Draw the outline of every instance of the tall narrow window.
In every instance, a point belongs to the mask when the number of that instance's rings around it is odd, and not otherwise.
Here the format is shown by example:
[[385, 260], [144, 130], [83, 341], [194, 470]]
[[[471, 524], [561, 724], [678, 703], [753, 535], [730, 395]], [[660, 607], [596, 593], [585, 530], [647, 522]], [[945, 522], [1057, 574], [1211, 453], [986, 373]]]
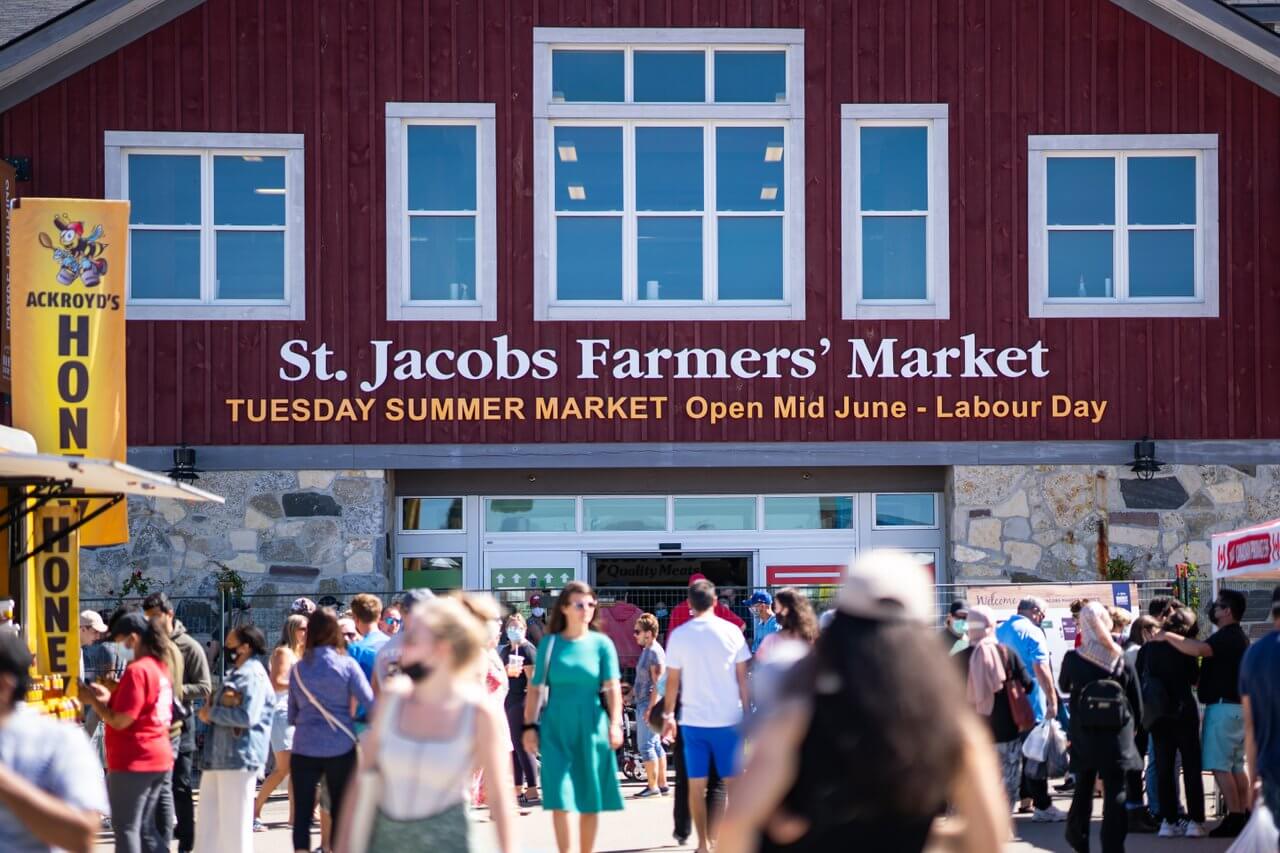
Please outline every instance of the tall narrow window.
[[301, 135], [107, 132], [106, 137], [107, 196], [130, 199], [128, 316], [132, 319], [235, 319], [296, 320], [305, 318], [303, 149]]
[[496, 318], [496, 286], [494, 104], [429, 104], [387, 103], [387, 303], [389, 320], [491, 320]]
[[720, 34], [696, 31], [535, 30], [535, 243], [547, 249], [537, 257], [535, 303], [537, 319], [799, 319], [803, 317], [803, 161], [802, 33], [784, 29]]
[[842, 106], [842, 185], [844, 194], [842, 223], [844, 318], [945, 319], [949, 316], [949, 284], [947, 106], [943, 104], [863, 105]]
[[1029, 308], [1032, 317], [1077, 317], [1218, 316], [1217, 207], [1217, 137], [1212, 135], [1174, 135], [1170, 136], [1031, 136], [1029, 142]]

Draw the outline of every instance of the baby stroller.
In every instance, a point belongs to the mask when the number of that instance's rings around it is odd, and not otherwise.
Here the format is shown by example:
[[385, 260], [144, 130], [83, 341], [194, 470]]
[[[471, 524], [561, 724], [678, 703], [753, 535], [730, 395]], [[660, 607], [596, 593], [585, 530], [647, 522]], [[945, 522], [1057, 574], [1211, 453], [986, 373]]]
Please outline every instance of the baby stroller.
[[643, 762], [637, 748], [636, 711], [634, 705], [624, 705], [622, 712], [623, 744], [617, 752], [618, 768], [626, 779], [633, 782], [642, 782], [646, 779]]

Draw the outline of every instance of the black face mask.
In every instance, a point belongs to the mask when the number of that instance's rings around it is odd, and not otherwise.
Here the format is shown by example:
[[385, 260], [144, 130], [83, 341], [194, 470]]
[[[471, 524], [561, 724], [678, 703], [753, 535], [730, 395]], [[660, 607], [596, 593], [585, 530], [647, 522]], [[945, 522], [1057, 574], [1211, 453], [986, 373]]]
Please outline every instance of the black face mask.
[[414, 662], [401, 667], [401, 672], [415, 682], [419, 682], [425, 679], [431, 672], [430, 668], [421, 662]]
[[1212, 603], [1208, 606], [1207, 617], [1210, 623], [1216, 626], [1218, 623], [1217, 613], [1218, 609], [1216, 604]]

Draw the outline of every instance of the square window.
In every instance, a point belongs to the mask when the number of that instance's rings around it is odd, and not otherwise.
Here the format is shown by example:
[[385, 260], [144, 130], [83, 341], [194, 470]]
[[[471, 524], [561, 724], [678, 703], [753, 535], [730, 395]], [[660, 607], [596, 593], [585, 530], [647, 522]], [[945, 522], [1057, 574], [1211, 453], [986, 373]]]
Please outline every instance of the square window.
[[303, 140], [298, 134], [229, 134], [108, 131], [106, 137], [106, 196], [130, 200], [129, 318], [147, 320], [300, 320], [305, 318], [305, 276], [303, 194]]
[[473, 301], [479, 298], [476, 286], [476, 218], [472, 216], [411, 216], [409, 220], [410, 240], [409, 277], [409, 297], [411, 301], [429, 301], [460, 302]]
[[1217, 136], [1197, 135], [1071, 136], [1033, 136], [1029, 138], [1029, 312], [1031, 317], [1217, 317], [1218, 309]]
[[405, 590], [423, 588], [442, 593], [462, 589], [464, 584], [464, 558], [461, 554], [447, 556], [402, 556], [401, 567], [402, 571], [401, 588]]
[[672, 103], [700, 103], [706, 101], [705, 84], [706, 55], [704, 51], [654, 51], [636, 50], [633, 62], [634, 87], [633, 98], [637, 102]]
[[803, 319], [803, 101], [787, 97], [801, 88], [804, 33], [798, 30], [758, 30], [758, 39], [735, 30], [534, 28], [534, 37], [535, 245], [550, 247], [535, 257], [535, 320], [648, 320]]
[[737, 51], [717, 50], [714, 56], [715, 102], [720, 103], [781, 103], [787, 100], [786, 53], [782, 51]]
[[485, 530], [489, 533], [540, 533], [573, 532], [577, 530], [577, 517], [576, 500], [572, 498], [505, 498], [485, 500], [486, 512]]
[[552, 103], [587, 102], [623, 102], [625, 95], [625, 55], [622, 51], [571, 50], [557, 50], [553, 52], [552, 67]]
[[390, 103], [386, 104], [387, 223], [387, 317], [391, 320], [496, 320], [496, 154], [494, 146], [494, 104], [453, 103]]
[[936, 515], [936, 499], [932, 493], [918, 493], [916, 494], [878, 494], [874, 496], [875, 514], [875, 527], [917, 527], [932, 528], [937, 526]]
[[406, 497], [401, 499], [401, 532], [423, 532], [464, 531], [463, 499], [459, 497]]
[[724, 300], [780, 300], [784, 298], [783, 261], [783, 221], [781, 217], [719, 217], [719, 299]]
[[678, 531], [756, 530], [756, 499], [752, 497], [673, 497], [674, 529]]
[[949, 316], [948, 107], [944, 104], [859, 104], [842, 106], [842, 188], [844, 193], [842, 226], [843, 317], [847, 319], [945, 319]]
[[766, 530], [851, 530], [853, 526], [853, 496], [765, 496], [764, 501], [764, 525]]

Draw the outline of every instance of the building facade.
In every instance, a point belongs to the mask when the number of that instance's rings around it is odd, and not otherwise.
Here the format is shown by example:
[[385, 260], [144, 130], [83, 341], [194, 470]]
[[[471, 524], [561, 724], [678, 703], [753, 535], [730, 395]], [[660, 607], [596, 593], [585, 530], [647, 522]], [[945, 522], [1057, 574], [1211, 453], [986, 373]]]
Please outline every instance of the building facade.
[[[1112, 557], [1153, 578], [1184, 562], [1209, 563], [1208, 533], [1280, 515], [1280, 399], [1268, 391], [1280, 346], [1272, 332], [1280, 320], [1280, 36], [1215, 2], [1122, 0], [705, 4], [445, 2], [155, 0], [79, 6], [0, 46], [0, 154], [27, 164], [19, 195], [130, 199], [128, 365], [130, 462], [165, 470], [176, 446], [194, 447], [202, 485], [228, 500], [210, 511], [141, 500], [130, 505], [131, 543], [85, 554], [82, 594], [104, 593], [139, 568], [178, 593], [208, 593], [212, 560], [236, 568], [256, 591], [345, 592], [419, 585], [522, 589], [580, 577], [606, 586], [680, 583], [694, 570], [739, 585], [829, 581], [853, 551], [886, 544], [911, 549], [942, 581], [1096, 579]], [[1134, 442], [1149, 437], [1162, 466], [1149, 479], [1133, 473]]]

